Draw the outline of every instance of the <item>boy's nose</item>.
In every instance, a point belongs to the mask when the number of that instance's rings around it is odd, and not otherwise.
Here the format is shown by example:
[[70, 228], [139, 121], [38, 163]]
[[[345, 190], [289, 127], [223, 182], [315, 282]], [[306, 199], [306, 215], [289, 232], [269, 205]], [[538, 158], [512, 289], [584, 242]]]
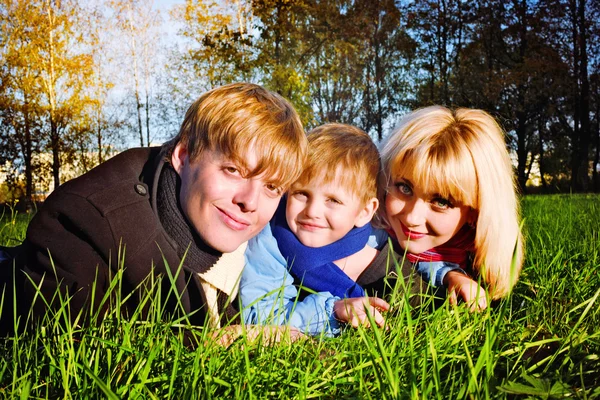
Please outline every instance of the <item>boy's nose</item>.
[[312, 199], [310, 199], [306, 204], [306, 206], [304, 210], [304, 213], [307, 217], [312, 218], [319, 218], [320, 216], [320, 207], [319, 202], [316, 201]]

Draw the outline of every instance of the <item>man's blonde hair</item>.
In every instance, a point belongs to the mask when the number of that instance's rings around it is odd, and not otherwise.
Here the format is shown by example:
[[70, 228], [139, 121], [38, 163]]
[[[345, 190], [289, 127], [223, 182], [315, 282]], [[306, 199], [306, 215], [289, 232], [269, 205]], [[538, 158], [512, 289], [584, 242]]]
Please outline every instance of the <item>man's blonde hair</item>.
[[[368, 200], [377, 197], [378, 179], [380, 168], [379, 152], [369, 135], [359, 128], [350, 125], [335, 123], [330, 123], [317, 127], [308, 133], [308, 154], [305, 167], [297, 183], [305, 184], [315, 179], [319, 179], [319, 183], [326, 184], [335, 183], [347, 189], [362, 202], [366, 204]], [[337, 177], [338, 169], [342, 173]]]
[[197, 160], [204, 150], [216, 150], [231, 158], [235, 162], [242, 166], [246, 165], [245, 158], [250, 150], [256, 154], [258, 162], [256, 168], [248, 173], [248, 177], [264, 174], [273, 178], [275, 183], [285, 190], [301, 173], [306, 153], [306, 137], [299, 116], [291, 104], [281, 96], [258, 85], [247, 83], [235, 83], [216, 88], [204, 94], [189, 107], [178, 134], [166, 144], [168, 148], [168, 158], [177, 144], [181, 144], [187, 149], [191, 162]]
[[[507, 295], [518, 279], [523, 260], [523, 240], [520, 228], [519, 206], [513, 168], [505, 143], [504, 132], [492, 116], [481, 110], [459, 108], [453, 111], [441, 106], [433, 106], [417, 110], [404, 117], [382, 145], [381, 150], [383, 178], [382, 187], [387, 187], [400, 177], [410, 180], [414, 184], [453, 201], [458, 205], [469, 206], [477, 212], [474, 267], [487, 285], [492, 297], [499, 298]], [[385, 222], [385, 207], [381, 207], [381, 216]]]

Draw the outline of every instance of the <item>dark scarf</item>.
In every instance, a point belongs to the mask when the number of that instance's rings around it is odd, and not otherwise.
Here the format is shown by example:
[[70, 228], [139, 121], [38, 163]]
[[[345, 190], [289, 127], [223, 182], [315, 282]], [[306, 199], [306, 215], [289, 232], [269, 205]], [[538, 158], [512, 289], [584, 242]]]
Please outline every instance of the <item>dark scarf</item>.
[[278, 244], [279, 249], [288, 263], [288, 267], [296, 282], [317, 292], [329, 292], [333, 295], [342, 298], [361, 297], [365, 295], [363, 288], [345, 274], [333, 261], [344, 258], [356, 253], [364, 248], [372, 231], [371, 224], [367, 224], [360, 228], [354, 228], [342, 238], [335, 242], [319, 248], [314, 248], [303, 245], [291, 231], [287, 223], [285, 213], [286, 198], [284, 196], [271, 223], [272, 232]]
[[158, 185], [156, 204], [157, 204], [157, 211], [162, 225], [169, 236], [174, 240], [177, 245], [177, 251], [178, 255], [182, 260], [185, 255], [185, 265], [193, 271], [199, 273], [207, 272], [221, 256], [222, 254], [209, 246], [202, 240], [184, 216], [178, 200], [180, 191], [181, 183], [180, 177], [174, 169], [166, 162], [162, 169]]

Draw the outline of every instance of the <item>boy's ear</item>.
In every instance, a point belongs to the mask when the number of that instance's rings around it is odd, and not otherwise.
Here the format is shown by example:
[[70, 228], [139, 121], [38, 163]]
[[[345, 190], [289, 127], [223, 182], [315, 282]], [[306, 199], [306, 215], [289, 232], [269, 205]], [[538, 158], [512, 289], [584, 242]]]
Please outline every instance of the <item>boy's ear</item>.
[[175, 147], [172, 153], [171, 158], [171, 163], [176, 172], [180, 175], [183, 168], [186, 163], [189, 159], [187, 149], [182, 143], [178, 143]]
[[376, 198], [369, 199], [364, 207], [355, 219], [354, 225], [359, 228], [365, 225], [372, 220], [374, 214], [378, 208], [379, 204], [379, 200]]

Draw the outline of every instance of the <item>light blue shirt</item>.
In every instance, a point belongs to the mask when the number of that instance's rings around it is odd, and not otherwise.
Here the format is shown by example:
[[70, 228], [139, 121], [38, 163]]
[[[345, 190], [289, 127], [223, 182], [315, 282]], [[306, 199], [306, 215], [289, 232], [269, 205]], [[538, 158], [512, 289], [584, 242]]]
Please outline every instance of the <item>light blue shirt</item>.
[[[328, 292], [311, 293], [301, 300], [297, 301], [298, 291], [288, 270], [286, 261], [279, 250], [276, 240], [272, 234], [269, 223], [260, 233], [249, 241], [245, 254], [245, 267], [241, 277], [239, 292], [243, 309], [242, 318], [246, 324], [257, 324], [288, 325], [296, 328], [309, 335], [318, 335], [335, 336], [340, 333], [342, 325], [335, 319], [333, 311], [334, 303], [341, 299]], [[441, 286], [446, 272], [460, 268], [457, 264], [442, 262], [419, 262], [416, 266], [416, 271], [433, 286]], [[388, 235], [384, 230], [375, 229], [367, 244], [372, 247], [380, 249], [387, 243]]]

